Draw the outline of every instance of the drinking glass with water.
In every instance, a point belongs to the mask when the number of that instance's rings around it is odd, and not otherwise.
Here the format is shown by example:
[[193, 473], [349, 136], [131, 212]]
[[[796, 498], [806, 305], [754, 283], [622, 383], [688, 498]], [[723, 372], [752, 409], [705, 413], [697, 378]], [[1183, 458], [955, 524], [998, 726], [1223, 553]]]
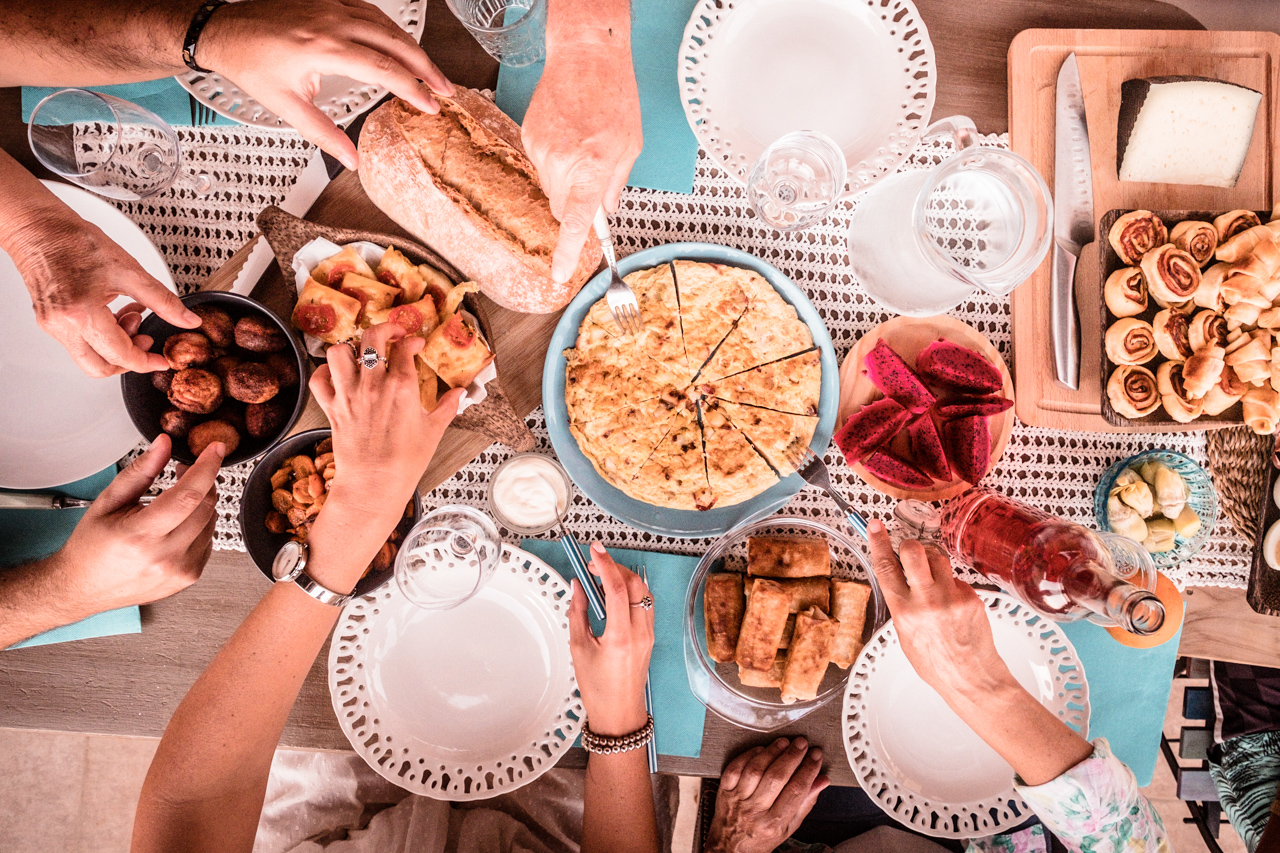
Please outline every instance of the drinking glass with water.
[[810, 227], [821, 221], [841, 198], [846, 179], [846, 162], [842, 151], [829, 136], [815, 131], [796, 131], [782, 136], [767, 148], [757, 160], [748, 178], [747, 193], [756, 214], [762, 221], [782, 231], [792, 231]]

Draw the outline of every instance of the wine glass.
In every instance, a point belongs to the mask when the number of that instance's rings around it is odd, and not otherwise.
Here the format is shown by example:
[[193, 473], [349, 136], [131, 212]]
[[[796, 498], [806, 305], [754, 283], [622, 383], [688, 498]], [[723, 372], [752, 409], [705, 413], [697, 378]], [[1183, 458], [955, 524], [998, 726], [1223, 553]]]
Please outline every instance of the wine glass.
[[531, 65], [545, 58], [545, 32], [547, 0], [447, 0], [448, 7], [485, 50], [502, 64], [512, 67], [519, 67]]
[[410, 531], [396, 557], [394, 572], [397, 585], [408, 600], [425, 609], [442, 610], [458, 606], [476, 594], [492, 576], [500, 560], [502, 545], [496, 526], [489, 517], [469, 506], [449, 505], [437, 509], [423, 517]]
[[813, 226], [822, 220], [841, 198], [846, 179], [846, 162], [842, 151], [830, 137], [816, 131], [796, 131], [782, 136], [767, 148], [756, 161], [748, 178], [747, 193], [757, 216], [763, 221], [782, 231], [793, 231]]
[[82, 187], [105, 197], [130, 201], [145, 198], [174, 186], [205, 196], [214, 190], [213, 178], [204, 173], [183, 171], [179, 140], [171, 127], [151, 111], [119, 98], [72, 87], [55, 92], [40, 101], [31, 114], [28, 129], [29, 142], [35, 156], [48, 169]]

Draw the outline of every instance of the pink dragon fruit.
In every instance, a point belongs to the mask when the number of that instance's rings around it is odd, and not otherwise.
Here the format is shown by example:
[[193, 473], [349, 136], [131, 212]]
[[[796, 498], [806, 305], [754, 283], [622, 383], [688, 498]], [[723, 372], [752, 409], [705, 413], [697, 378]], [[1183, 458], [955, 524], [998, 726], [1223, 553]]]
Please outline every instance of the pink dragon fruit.
[[916, 490], [930, 487], [933, 482], [931, 477], [911, 463], [884, 449], [878, 449], [861, 461], [863, 465], [869, 473], [888, 484], [909, 490]]
[[917, 466], [925, 473], [937, 480], [944, 482], [950, 482], [953, 475], [946, 457], [941, 437], [931, 416], [927, 413], [919, 416], [907, 426], [913, 458]]
[[952, 470], [962, 479], [971, 484], [976, 485], [986, 473], [990, 464], [991, 438], [987, 418], [982, 416], [968, 416], [945, 422], [943, 430], [944, 442]]
[[911, 418], [911, 413], [892, 398], [885, 397], [865, 405], [851, 416], [835, 436], [835, 441], [850, 464], [861, 460], [882, 444], [889, 440], [901, 430]]
[[963, 417], [976, 416], [990, 417], [1001, 414], [1013, 406], [1013, 401], [998, 395], [991, 395], [979, 397], [962, 397], [936, 404], [935, 410], [940, 417], [946, 420], [951, 420]]
[[892, 397], [912, 412], [917, 414], [928, 410], [935, 401], [935, 397], [924, 385], [916, 374], [894, 350], [881, 339], [864, 358], [865, 373], [875, 387], [888, 397]]
[[976, 351], [945, 340], [940, 339], [929, 344], [917, 357], [917, 370], [925, 381], [950, 389], [971, 394], [994, 394], [1003, 387], [1003, 378], [999, 370]]

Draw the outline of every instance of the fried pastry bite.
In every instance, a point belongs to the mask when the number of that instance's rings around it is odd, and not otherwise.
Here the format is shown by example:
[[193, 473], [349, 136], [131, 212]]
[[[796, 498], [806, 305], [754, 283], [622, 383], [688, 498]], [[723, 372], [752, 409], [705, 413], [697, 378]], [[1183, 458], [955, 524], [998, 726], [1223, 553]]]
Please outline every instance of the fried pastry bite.
[[223, 400], [223, 390], [221, 380], [211, 372], [197, 367], [178, 371], [173, 378], [168, 395], [170, 402], [179, 409], [196, 414], [209, 414], [218, 408]]
[[209, 338], [198, 332], [179, 332], [170, 336], [163, 345], [163, 353], [172, 370], [179, 371], [194, 367], [200, 367], [212, 361], [217, 356]]
[[171, 369], [160, 371], [151, 372], [151, 382], [156, 389], [167, 395], [174, 375], [175, 371]]
[[243, 363], [244, 359], [242, 356], [234, 354], [228, 354], [216, 358], [207, 368], [225, 382], [231, 370]]
[[224, 445], [225, 455], [230, 455], [236, 450], [240, 442], [240, 434], [234, 426], [222, 420], [209, 420], [192, 427], [187, 437], [189, 447], [194, 456], [199, 456], [211, 443], [220, 442]]
[[255, 403], [247, 406], [245, 414], [246, 431], [252, 438], [265, 438], [277, 433], [287, 420], [288, 413], [285, 407], [277, 398], [263, 403]]
[[299, 385], [300, 377], [296, 359], [288, 353], [271, 353], [265, 358], [263, 363], [274, 373], [281, 390]]
[[226, 393], [236, 400], [247, 403], [263, 403], [275, 397], [279, 391], [279, 383], [275, 373], [265, 364], [254, 362], [246, 362], [233, 368], [227, 376]]
[[286, 349], [287, 341], [285, 334], [273, 324], [258, 317], [246, 316], [237, 321], [234, 331], [235, 344], [243, 349], [259, 353], [277, 352]]
[[227, 311], [212, 305], [196, 305], [189, 310], [201, 318], [202, 324], [198, 330], [203, 332], [216, 347], [230, 347], [235, 343], [234, 336], [234, 330], [235, 322]]
[[171, 406], [161, 413], [159, 420], [161, 430], [175, 439], [181, 439], [186, 437], [191, 428], [200, 423], [200, 417], [196, 415]]

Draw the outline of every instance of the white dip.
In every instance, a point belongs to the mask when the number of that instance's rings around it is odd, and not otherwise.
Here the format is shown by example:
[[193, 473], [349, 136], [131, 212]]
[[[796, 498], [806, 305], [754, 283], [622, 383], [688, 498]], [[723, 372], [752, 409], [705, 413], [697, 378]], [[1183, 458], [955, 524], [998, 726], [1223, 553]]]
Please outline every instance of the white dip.
[[497, 471], [492, 488], [492, 499], [496, 509], [507, 521], [521, 528], [549, 528], [561, 517], [567, 505], [568, 495], [563, 477], [553, 462], [535, 456], [525, 456], [513, 460]]

